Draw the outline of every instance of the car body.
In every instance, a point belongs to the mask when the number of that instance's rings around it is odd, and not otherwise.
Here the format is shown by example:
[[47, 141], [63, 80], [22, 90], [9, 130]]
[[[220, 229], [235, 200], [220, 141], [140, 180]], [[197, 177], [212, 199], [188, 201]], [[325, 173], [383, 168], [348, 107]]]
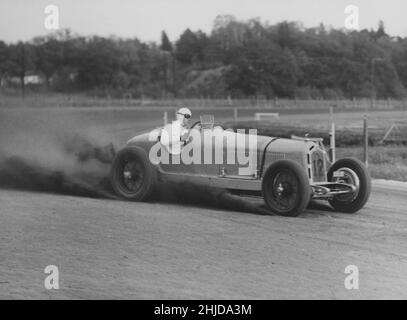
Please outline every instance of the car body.
[[[274, 212], [281, 215], [295, 216], [301, 213], [312, 199], [328, 200], [338, 210], [348, 212], [357, 212], [366, 202], [370, 193], [370, 178], [364, 165], [356, 159], [342, 159], [333, 165], [328, 154], [320, 138], [294, 137], [289, 139], [256, 135], [254, 139], [253, 134], [233, 131], [214, 126], [213, 122], [205, 123], [201, 120], [194, 124], [195, 138], [210, 132], [215, 136], [223, 135], [223, 139], [247, 141], [253, 138], [256, 147], [248, 150], [248, 143], [222, 144], [207, 143], [203, 137], [199, 146], [193, 146], [199, 139], [191, 139], [179, 153], [180, 161], [162, 163], [151, 160], [151, 149], [163, 144], [161, 135], [163, 128], [158, 128], [151, 131], [134, 137], [128, 141], [126, 146], [118, 155], [112, 167], [112, 186], [118, 194], [130, 200], [143, 200], [153, 192], [154, 185], [159, 182], [176, 183], [188, 183], [226, 189], [234, 193], [263, 196], [269, 208]], [[186, 163], [182, 162], [182, 152], [188, 148], [189, 152], [196, 150], [224, 156], [217, 161]], [[147, 180], [154, 180], [145, 193], [140, 194], [127, 192], [125, 185], [132, 176], [138, 176], [139, 181], [144, 172], [148, 175]], [[123, 160], [126, 156], [132, 161], [138, 158], [139, 164], [133, 175]], [[254, 161], [240, 164], [236, 159], [239, 152]], [[169, 148], [160, 148], [160, 157], [164, 158], [163, 153], [168, 152], [168, 158], [173, 159]], [[228, 152], [234, 151], [230, 149], [235, 148], [235, 161], [229, 161]], [[132, 157], [128, 155], [135, 152]]]

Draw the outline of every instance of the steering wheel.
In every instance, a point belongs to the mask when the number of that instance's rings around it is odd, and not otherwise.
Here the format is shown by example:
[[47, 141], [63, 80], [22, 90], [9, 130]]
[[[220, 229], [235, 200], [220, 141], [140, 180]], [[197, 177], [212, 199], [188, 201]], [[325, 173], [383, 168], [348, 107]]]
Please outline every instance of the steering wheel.
[[193, 124], [191, 124], [193, 125], [189, 128], [192, 129], [196, 126], [199, 125], [201, 125], [201, 121], [197, 121]]

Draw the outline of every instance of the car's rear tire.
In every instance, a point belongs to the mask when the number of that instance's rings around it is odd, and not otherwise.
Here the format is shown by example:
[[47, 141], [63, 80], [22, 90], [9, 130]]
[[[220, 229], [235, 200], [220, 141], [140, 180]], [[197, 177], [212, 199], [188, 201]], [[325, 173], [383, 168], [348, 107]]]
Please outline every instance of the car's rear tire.
[[262, 192], [265, 201], [270, 210], [279, 215], [292, 217], [297, 216], [302, 213], [309, 203], [311, 195], [311, 190], [308, 178], [304, 169], [296, 162], [292, 160], [279, 160], [272, 164], [265, 173], [262, 183]]
[[343, 171], [345, 176], [343, 182], [356, 184], [357, 189], [354, 194], [337, 196], [328, 201], [336, 211], [347, 213], [354, 213], [360, 210], [365, 205], [369, 198], [371, 190], [371, 180], [370, 175], [365, 165], [360, 160], [353, 158], [345, 158], [337, 161], [331, 166], [328, 172], [328, 182], [336, 182], [341, 179], [333, 177], [333, 173], [336, 171]]
[[150, 162], [146, 153], [143, 149], [135, 147], [126, 147], [117, 154], [113, 162], [111, 170], [111, 183], [114, 190], [118, 195], [126, 199], [134, 201], [143, 201], [148, 199], [152, 194], [155, 188], [157, 178], [156, 170]]

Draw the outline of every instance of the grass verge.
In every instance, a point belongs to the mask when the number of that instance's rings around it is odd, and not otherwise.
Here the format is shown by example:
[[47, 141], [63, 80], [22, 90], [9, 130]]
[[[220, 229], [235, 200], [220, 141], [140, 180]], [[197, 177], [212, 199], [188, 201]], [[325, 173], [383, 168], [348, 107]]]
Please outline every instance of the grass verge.
[[[407, 181], [407, 147], [403, 146], [376, 146], [369, 148], [368, 169], [372, 177], [376, 179], [385, 179], [401, 181]], [[337, 148], [337, 158], [352, 157], [363, 159], [363, 147], [352, 147], [350, 148]]]

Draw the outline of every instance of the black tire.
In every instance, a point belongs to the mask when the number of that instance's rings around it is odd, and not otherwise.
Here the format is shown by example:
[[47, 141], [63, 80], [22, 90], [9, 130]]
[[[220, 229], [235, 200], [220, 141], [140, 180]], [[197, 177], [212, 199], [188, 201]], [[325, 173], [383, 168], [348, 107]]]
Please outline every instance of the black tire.
[[146, 153], [143, 149], [135, 147], [126, 147], [117, 154], [113, 162], [111, 170], [111, 183], [114, 190], [118, 195], [126, 199], [134, 201], [143, 201], [148, 199], [154, 191], [157, 179], [157, 175], [156, 170], [150, 162]]
[[[265, 201], [270, 210], [279, 215], [294, 217], [302, 213], [309, 203], [311, 195], [311, 189], [309, 184], [309, 180], [303, 167], [293, 160], [279, 160], [272, 164], [265, 173], [262, 183], [262, 192]], [[283, 205], [285, 201], [288, 205]]]
[[[359, 186], [355, 194], [348, 196], [337, 196], [331, 200], [329, 202], [333, 208], [337, 211], [347, 213], [354, 213], [360, 210], [365, 205], [369, 198], [371, 190], [371, 180], [370, 175], [366, 167], [360, 160], [353, 158], [345, 158], [337, 161], [331, 166], [328, 172], [328, 182], [334, 182], [336, 178], [333, 178], [333, 172], [338, 170], [342, 168], [352, 170], [356, 175], [359, 181]], [[347, 180], [351, 179], [350, 175]], [[352, 173], [351, 171], [348, 172]]]

